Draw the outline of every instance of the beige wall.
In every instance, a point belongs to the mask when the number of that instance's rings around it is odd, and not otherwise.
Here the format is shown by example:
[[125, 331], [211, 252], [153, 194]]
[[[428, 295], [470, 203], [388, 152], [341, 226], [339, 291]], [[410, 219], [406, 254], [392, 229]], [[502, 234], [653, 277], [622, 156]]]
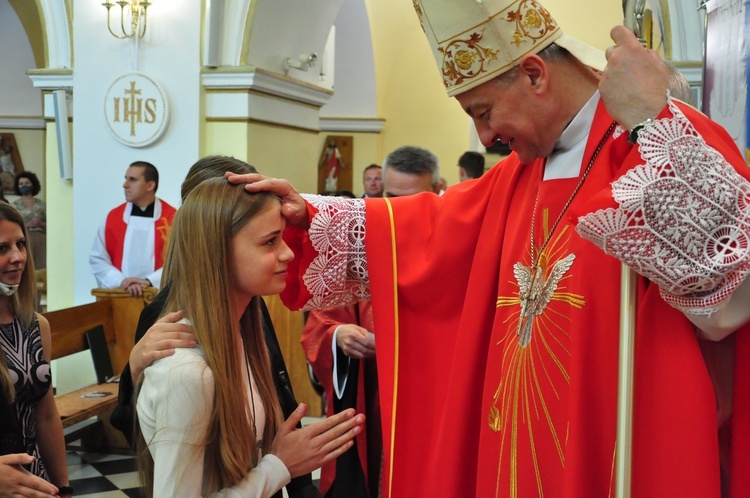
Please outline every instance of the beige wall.
[[376, 71], [378, 112], [385, 120], [381, 153], [382, 157], [400, 145], [415, 145], [424, 147], [434, 152], [440, 160], [442, 175], [446, 177], [451, 185], [458, 181], [457, 159], [469, 146], [469, 120], [456, 102], [447, 96], [428, 44], [411, 3], [398, 0], [366, 0], [371, 23]]
[[[353, 174], [353, 192], [358, 196], [364, 195], [364, 191], [362, 183], [362, 177], [365, 168], [373, 163], [381, 165], [385, 156], [382, 152], [382, 134], [370, 133], [347, 133], [347, 135], [352, 135], [354, 147], [353, 156], [354, 167]], [[322, 150], [325, 140], [325, 136], [321, 134], [318, 147], [318, 151]]]
[[[73, 227], [73, 186], [71, 180], [60, 179], [55, 122], [48, 122], [46, 134], [46, 179], [45, 186], [47, 197], [47, 237], [48, 241], [47, 256], [47, 310], [52, 311], [74, 306], [74, 257], [73, 242], [75, 235]], [[96, 382], [96, 378], [90, 353], [84, 351], [52, 362], [53, 384], [60, 394]]]
[[60, 179], [55, 122], [48, 122], [46, 137], [46, 162], [47, 230], [48, 245], [47, 250], [47, 272], [48, 286], [47, 303], [49, 311], [66, 308], [74, 305], [73, 278], [74, 269], [73, 246], [74, 233], [72, 220], [74, 203], [72, 181]]
[[237, 121], [210, 121], [204, 125], [201, 135], [203, 137], [201, 150], [202, 156], [215, 155], [225, 155], [235, 157], [242, 160], [247, 161], [248, 123]]
[[317, 132], [258, 123], [250, 123], [248, 130], [248, 162], [264, 174], [275, 177], [289, 179], [300, 192], [317, 192], [317, 165], [319, 152]]
[[317, 192], [317, 165], [327, 135], [332, 134], [353, 136], [353, 192], [357, 195], [363, 195], [361, 179], [364, 168], [372, 163], [381, 164], [383, 157], [380, 133], [327, 132], [317, 132], [261, 123], [211, 121], [205, 125], [204, 146], [205, 155], [218, 154], [230, 155], [246, 161], [254, 166], [262, 173], [269, 176], [289, 179], [299, 191], [312, 193]]
[[561, 26], [564, 32], [596, 47], [604, 50], [613, 43], [609, 37], [609, 32], [614, 26], [623, 22], [622, 2], [618, 0], [597, 1], [583, 0], [543, 0], [544, 5]]

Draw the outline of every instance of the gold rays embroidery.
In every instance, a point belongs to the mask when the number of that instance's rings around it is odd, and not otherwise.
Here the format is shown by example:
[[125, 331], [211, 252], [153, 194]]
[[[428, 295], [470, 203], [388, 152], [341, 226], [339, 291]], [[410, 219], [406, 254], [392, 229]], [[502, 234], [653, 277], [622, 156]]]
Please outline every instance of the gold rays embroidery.
[[[530, 447], [529, 453], [535, 473], [538, 495], [543, 498], [542, 471], [539, 464], [535, 441], [539, 438], [550, 437], [557, 450], [560, 464], [564, 466], [564, 449], [567, 426], [556, 426], [549, 408], [550, 397], [560, 399], [559, 388], [554, 382], [571, 382], [562, 355], [570, 356], [568, 326], [571, 317], [563, 315], [556, 303], [564, 303], [579, 310], [586, 304], [583, 296], [566, 291], [565, 283], [576, 256], [563, 252], [570, 237], [568, 232], [569, 226], [564, 226], [540, 255], [536, 269], [519, 262], [513, 267], [518, 291], [514, 296], [498, 296], [497, 307], [518, 306], [517, 311], [513, 311], [506, 320], [507, 330], [497, 346], [503, 347], [501, 378], [488, 414], [488, 424], [492, 430], [501, 434], [495, 495], [499, 495], [501, 471], [504, 465], [510, 465], [509, 497], [518, 498], [519, 431], [526, 431]], [[548, 233], [548, 211], [544, 209], [544, 239]], [[535, 431], [538, 427], [547, 428], [543, 432]]]

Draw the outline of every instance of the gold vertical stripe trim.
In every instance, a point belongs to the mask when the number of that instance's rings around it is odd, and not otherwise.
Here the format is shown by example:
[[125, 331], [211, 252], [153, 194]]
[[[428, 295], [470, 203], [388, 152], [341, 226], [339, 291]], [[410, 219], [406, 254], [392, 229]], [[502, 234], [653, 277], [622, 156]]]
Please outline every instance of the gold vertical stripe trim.
[[383, 198], [388, 209], [391, 234], [392, 264], [394, 319], [394, 361], [393, 384], [393, 397], [391, 419], [390, 453], [389, 468], [388, 496], [392, 498], [392, 492], [394, 461], [395, 433], [395, 427], [397, 406], [398, 390], [399, 343], [399, 314], [398, 297], [397, 274], [397, 256], [395, 234], [395, 221], [391, 203], [388, 198]]

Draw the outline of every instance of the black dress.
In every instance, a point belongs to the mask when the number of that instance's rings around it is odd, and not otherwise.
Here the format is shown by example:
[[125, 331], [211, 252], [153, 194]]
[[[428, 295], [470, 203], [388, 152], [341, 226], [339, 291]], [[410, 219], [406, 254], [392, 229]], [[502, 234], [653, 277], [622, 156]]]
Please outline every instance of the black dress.
[[47, 479], [47, 474], [38, 449], [36, 433], [36, 406], [49, 390], [51, 383], [50, 367], [43, 353], [39, 324], [36, 317], [27, 329], [16, 316], [13, 322], [6, 324], [0, 324], [0, 343], [15, 390], [15, 400], [11, 405], [4, 397], [0, 403], [0, 450], [3, 454], [14, 453], [25, 453], [35, 456], [36, 460], [30, 466], [29, 471], [35, 475]]

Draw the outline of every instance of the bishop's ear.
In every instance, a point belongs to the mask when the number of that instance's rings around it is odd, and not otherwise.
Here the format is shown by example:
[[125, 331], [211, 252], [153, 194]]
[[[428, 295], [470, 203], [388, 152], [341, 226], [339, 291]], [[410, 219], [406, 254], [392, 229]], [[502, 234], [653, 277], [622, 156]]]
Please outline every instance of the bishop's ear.
[[546, 85], [548, 74], [548, 69], [545, 61], [536, 55], [528, 55], [522, 58], [519, 64], [519, 68], [523, 75], [528, 79], [530, 86], [534, 87], [535, 92], [541, 91]]

